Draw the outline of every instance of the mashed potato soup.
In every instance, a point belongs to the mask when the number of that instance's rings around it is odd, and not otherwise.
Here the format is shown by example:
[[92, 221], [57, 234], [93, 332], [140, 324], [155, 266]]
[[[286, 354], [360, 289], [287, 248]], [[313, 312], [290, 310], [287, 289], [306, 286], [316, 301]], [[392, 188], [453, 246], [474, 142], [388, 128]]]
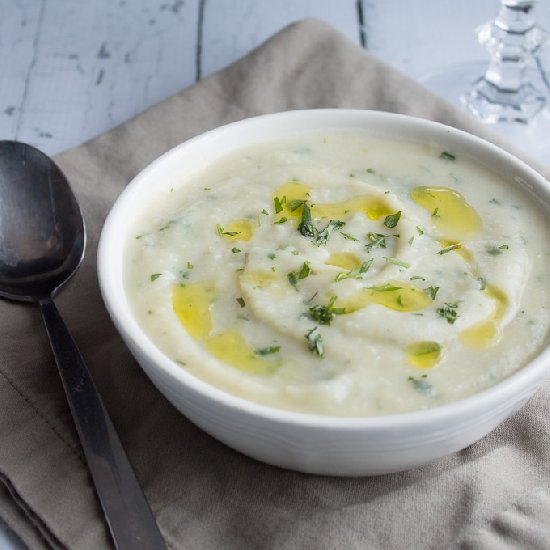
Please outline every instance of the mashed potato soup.
[[127, 243], [125, 262], [125, 289], [137, 320], [153, 342], [182, 369], [230, 393], [261, 404], [301, 412], [343, 416], [385, 415], [429, 408], [469, 396], [504, 379], [527, 363], [545, 344], [549, 327], [550, 283], [549, 228], [547, 220], [525, 192], [457, 154], [433, 144], [408, 143], [357, 133], [339, 131], [309, 134], [241, 149], [210, 165], [190, 181], [183, 172], [180, 184], [159, 194], [140, 215]]

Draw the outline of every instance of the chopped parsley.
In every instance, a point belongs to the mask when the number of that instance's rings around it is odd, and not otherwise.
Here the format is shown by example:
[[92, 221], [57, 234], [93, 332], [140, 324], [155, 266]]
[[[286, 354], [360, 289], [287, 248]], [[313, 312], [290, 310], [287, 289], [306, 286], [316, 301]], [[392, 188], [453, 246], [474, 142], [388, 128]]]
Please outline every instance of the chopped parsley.
[[301, 269], [298, 274], [298, 278], [300, 279], [304, 279], [309, 276], [311, 270], [310, 269], [310, 263], [309, 261], [305, 261]]
[[345, 225], [345, 222], [338, 220], [330, 220], [327, 225], [323, 229], [319, 231], [314, 224], [311, 217], [311, 211], [305, 200], [301, 205], [303, 206], [300, 224], [298, 226], [298, 231], [304, 236], [313, 238], [313, 244], [317, 246], [325, 245], [330, 235], [335, 229], [339, 229]]
[[486, 289], [487, 283], [485, 278], [484, 277], [480, 277], [479, 276], [478, 281], [480, 285], [480, 290], [482, 291]]
[[286, 203], [286, 196], [283, 196], [282, 199], [278, 199], [280, 198], [276, 196], [274, 198], [274, 202], [275, 214], [277, 214], [283, 211], [283, 204]]
[[275, 260], [276, 256], [277, 255], [273, 252], [271, 252], [267, 254], [267, 257], [272, 260]]
[[369, 232], [367, 235], [368, 243], [364, 246], [369, 252], [373, 250], [379, 248], [386, 248], [386, 238], [390, 235], [386, 235], [378, 233]]
[[344, 239], [358, 242], [358, 239], [349, 234], [342, 231], [340, 231], [340, 233], [344, 238]]
[[430, 286], [426, 288], [425, 291], [432, 300], [435, 300], [437, 294], [440, 289], [440, 287], [438, 287]]
[[311, 319], [317, 322], [322, 325], [330, 325], [332, 320], [335, 315], [340, 315], [346, 313], [345, 308], [335, 308], [334, 304], [337, 298], [336, 296], [332, 296], [329, 301], [328, 305], [319, 305], [319, 304], [309, 308], [309, 315]]
[[232, 253], [240, 253], [241, 251], [241, 249], [234, 247], [232, 249]]
[[487, 253], [491, 255], [496, 256], [502, 254], [503, 249], [504, 250], [508, 250], [510, 246], [506, 245], [503, 245], [499, 246], [488, 246], [486, 249]]
[[396, 258], [390, 257], [384, 257], [387, 263], [393, 264], [403, 268], [409, 268], [411, 267], [409, 263], [400, 260]]
[[235, 236], [239, 234], [241, 232], [229, 231], [225, 231], [223, 227], [219, 224], [216, 224], [216, 230], [218, 235], [222, 237], [224, 235], [231, 236]]
[[434, 353], [439, 353], [441, 350], [441, 345], [436, 342], [420, 342], [415, 348], [413, 354], [415, 356], [419, 356], [426, 355]]
[[420, 280], [424, 281], [426, 280], [425, 278], [421, 276], [416, 275], [411, 277], [410, 278], [411, 282], [413, 280]]
[[300, 271], [292, 272], [287, 273], [287, 278], [290, 284], [296, 288], [298, 281], [304, 279], [309, 276], [311, 271], [310, 266], [310, 261], [305, 261], [302, 266]]
[[308, 350], [322, 358], [324, 355], [324, 347], [321, 334], [317, 333], [318, 327], [316, 326], [311, 330], [303, 336], [307, 339]]
[[432, 386], [426, 379], [428, 375], [423, 375], [420, 377], [416, 378], [410, 375], [407, 380], [411, 383], [413, 388], [423, 394], [429, 396], [433, 395], [433, 390]]
[[424, 230], [418, 226], [416, 226], [416, 229], [418, 233], [419, 236], [420, 234], [420, 236], [424, 234]]
[[289, 272], [287, 275], [288, 282], [294, 287], [296, 288], [297, 287], [298, 279], [298, 273], [296, 272]]
[[453, 250], [460, 249], [461, 247], [461, 245], [457, 243], [456, 243], [439, 250], [437, 254], [442, 255], [447, 253]]
[[295, 199], [288, 202], [287, 201], [287, 206], [290, 211], [293, 212], [303, 205], [307, 202], [307, 199]]
[[496, 205], [500, 205], [502, 203], [499, 200], [493, 197], [493, 198], [489, 200], [489, 203], [496, 204]]
[[315, 237], [317, 232], [315, 227], [312, 222], [311, 213], [309, 206], [305, 203], [304, 203], [301, 217], [301, 221], [298, 227], [298, 231], [304, 236], [309, 237]]
[[330, 220], [325, 228], [317, 233], [317, 235], [313, 241], [316, 246], [319, 246], [325, 244], [333, 230], [338, 229], [344, 226], [345, 222], [338, 220]]
[[438, 213], [439, 212], [439, 208], [437, 206], [433, 211], [431, 215], [433, 217], [440, 217]]
[[384, 222], [383, 222], [386, 227], [391, 229], [396, 227], [401, 216], [401, 211], [398, 211], [394, 214], [392, 214], [385, 217]]
[[273, 223], [276, 224], [283, 224], [288, 221], [287, 217], [282, 216], [279, 220], [278, 220]]
[[270, 346], [265, 348], [259, 349], [254, 351], [255, 354], [263, 356], [272, 354], [277, 353], [280, 351], [280, 346], [276, 345], [274, 346]]
[[456, 156], [453, 154], [446, 151], [442, 151], [439, 157], [439, 158], [449, 161], [454, 161], [456, 160]]
[[371, 168], [367, 168], [369, 169], [366, 169], [366, 172], [371, 174], [375, 174], [377, 172], [373, 169]]
[[361, 275], [367, 272], [373, 263], [373, 259], [368, 260], [370, 261], [364, 262], [359, 266], [347, 272], [342, 272], [338, 274], [334, 280], [336, 282], [346, 279], [353, 278], [362, 278]]
[[378, 286], [372, 286], [368, 289], [373, 290], [379, 292], [389, 292], [398, 290], [402, 289], [402, 287], [396, 286], [389, 283], [386, 283], [386, 284]]
[[264, 208], [261, 212], [261, 214], [268, 215], [269, 215], [269, 212], [265, 209]]
[[193, 269], [194, 267], [194, 265], [190, 262], [188, 260], [187, 265], [187, 269]]
[[445, 318], [449, 324], [454, 324], [459, 316], [457, 312], [458, 304], [457, 302], [453, 303], [449, 303], [445, 302], [443, 307], [437, 309], [436, 311], [439, 316]]
[[237, 297], [236, 300], [242, 309], [243, 308], [244, 308], [246, 304], [245, 303], [244, 299], [241, 297]]
[[151, 282], [153, 282], [159, 278], [162, 274], [160, 273], [154, 273], [156, 274], [152, 274], [150, 277]]

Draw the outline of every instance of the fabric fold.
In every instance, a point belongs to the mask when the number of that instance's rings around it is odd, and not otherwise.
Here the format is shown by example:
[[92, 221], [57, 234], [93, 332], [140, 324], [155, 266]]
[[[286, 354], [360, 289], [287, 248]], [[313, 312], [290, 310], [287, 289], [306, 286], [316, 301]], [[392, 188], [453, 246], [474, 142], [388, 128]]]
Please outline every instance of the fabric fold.
[[[191, 424], [169, 404], [144, 375], [117, 334], [101, 301], [96, 274], [96, 247], [101, 227], [110, 207], [125, 185], [152, 160], [186, 139], [220, 125], [254, 115], [291, 109], [341, 107], [399, 112], [449, 124], [511, 149], [482, 125], [387, 66], [319, 21], [307, 20], [290, 26], [235, 64], [150, 109], [130, 121], [57, 158], [82, 206], [89, 235], [86, 257], [77, 275], [55, 300], [90, 369], [169, 547], [174, 548], [395, 548], [488, 547], [500, 522], [510, 521], [510, 539], [535, 547], [540, 540], [550, 540], [550, 527], [541, 524], [550, 476], [550, 433], [550, 387], [547, 383], [524, 408], [483, 440], [461, 452], [412, 471], [374, 478], [342, 479], [304, 475], [264, 465], [227, 448]], [[0, 441], [0, 479], [9, 490], [0, 491], [0, 516], [34, 548], [47, 545], [83, 549], [106, 548], [111, 544], [75, 432], [37, 308], [0, 300]], [[525, 160], [548, 178], [550, 169]], [[509, 510], [520, 510], [524, 518], [518, 523]]]

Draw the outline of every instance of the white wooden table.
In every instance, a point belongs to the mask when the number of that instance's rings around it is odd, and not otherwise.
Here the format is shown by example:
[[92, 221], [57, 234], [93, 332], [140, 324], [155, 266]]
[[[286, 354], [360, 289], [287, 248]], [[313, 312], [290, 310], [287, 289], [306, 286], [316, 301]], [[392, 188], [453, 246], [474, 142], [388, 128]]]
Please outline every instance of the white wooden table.
[[[499, 7], [499, 0], [122, 0], [0, 0], [0, 139], [18, 139], [36, 146], [49, 154], [55, 154], [75, 146], [111, 128], [239, 58], [288, 24], [306, 17], [315, 17], [325, 20], [354, 42], [364, 47], [392, 66], [417, 79], [430, 72], [453, 63], [486, 58], [486, 52], [477, 42], [473, 31], [480, 24], [494, 17]], [[538, 21], [550, 29], [550, 0], [538, 0]], [[0, 520], [0, 549], [15, 542], [7, 543]]]
[[[159, 101], [234, 61], [289, 23], [310, 16], [323, 19], [394, 67], [415, 78], [452, 63], [487, 57], [473, 34], [474, 27], [495, 16], [499, 5], [497, 0], [247, 0], [0, 0], [0, 138], [14, 138], [28, 142], [52, 154], [68, 149], [126, 120]], [[539, 19], [550, 28], [550, 0], [539, 0]]]

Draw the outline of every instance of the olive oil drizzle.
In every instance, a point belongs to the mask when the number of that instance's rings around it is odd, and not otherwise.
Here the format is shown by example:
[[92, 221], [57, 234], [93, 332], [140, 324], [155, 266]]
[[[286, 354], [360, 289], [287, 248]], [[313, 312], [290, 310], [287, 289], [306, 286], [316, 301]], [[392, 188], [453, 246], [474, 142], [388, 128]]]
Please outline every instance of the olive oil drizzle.
[[235, 329], [229, 329], [217, 334], [212, 335], [212, 328], [211, 307], [216, 298], [216, 291], [215, 284], [210, 281], [202, 281], [185, 285], [174, 285], [172, 292], [172, 305], [177, 318], [191, 336], [196, 340], [202, 343], [211, 354], [230, 366], [251, 374], [263, 376], [273, 373], [279, 365], [279, 360], [265, 359], [256, 355], [253, 349], [246, 341], [240, 332]]

